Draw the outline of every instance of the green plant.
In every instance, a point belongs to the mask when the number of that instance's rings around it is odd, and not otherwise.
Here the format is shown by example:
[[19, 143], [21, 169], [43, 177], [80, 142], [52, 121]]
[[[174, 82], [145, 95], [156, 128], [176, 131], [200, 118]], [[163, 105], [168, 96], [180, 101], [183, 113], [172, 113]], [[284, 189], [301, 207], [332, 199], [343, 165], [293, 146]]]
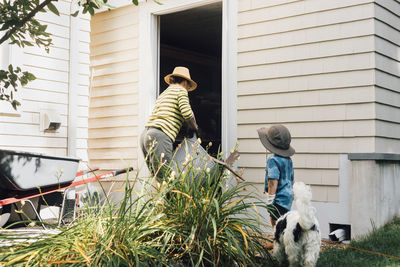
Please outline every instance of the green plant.
[[106, 195], [101, 206], [87, 206], [73, 223], [54, 236], [31, 243], [22, 243], [16, 246], [5, 248], [0, 247], [0, 261], [4, 266], [13, 265], [46, 266], [60, 264], [100, 266], [266, 266], [272, 262], [269, 253], [262, 245], [261, 227], [264, 221], [260, 218], [258, 210], [265, 208], [265, 204], [249, 191], [244, 189], [250, 185], [243, 183], [231, 185], [232, 181], [221, 168], [208, 169], [194, 166], [192, 161], [187, 161], [184, 169], [171, 168], [166, 180], [160, 184], [156, 183], [154, 178], [141, 179], [136, 175], [133, 180], [126, 179], [123, 200], [118, 203], [112, 203]]
[[14, 97], [14, 92], [17, 92], [18, 88], [18, 81], [24, 87], [28, 82], [33, 80], [36, 78], [33, 74], [28, 72], [23, 72], [18, 66], [15, 70], [12, 65], [8, 65], [8, 70], [0, 70], [0, 100], [9, 102], [16, 111], [17, 107], [21, 105]]
[[[161, 186], [161, 191], [166, 190], [168, 193], [160, 208], [165, 215], [165, 228], [170, 230], [165, 233], [164, 242], [176, 245], [167, 249], [170, 258], [179, 260], [184, 266], [193, 265], [210, 265], [231, 266], [235, 264], [252, 266], [257, 265], [258, 256], [263, 259], [270, 257], [260, 241], [262, 235], [260, 229], [260, 220], [257, 210], [264, 204], [243, 188], [250, 185], [243, 182], [232, 187], [228, 185], [227, 177], [218, 168], [208, 173], [206, 168], [200, 170], [189, 167], [186, 172], [179, 172], [172, 178], [170, 183], [165, 184], [166, 189]], [[206, 178], [192, 181], [190, 177], [195, 177], [201, 172], [200, 178]]]

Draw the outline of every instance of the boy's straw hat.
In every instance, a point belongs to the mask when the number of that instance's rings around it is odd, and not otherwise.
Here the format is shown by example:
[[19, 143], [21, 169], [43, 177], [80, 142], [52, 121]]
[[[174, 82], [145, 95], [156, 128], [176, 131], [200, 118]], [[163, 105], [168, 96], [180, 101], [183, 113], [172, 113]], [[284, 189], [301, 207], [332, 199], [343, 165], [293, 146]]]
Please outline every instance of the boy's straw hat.
[[189, 69], [185, 67], [183, 67], [179, 66], [174, 68], [173, 73], [169, 74], [164, 77], [165, 82], [168, 84], [170, 84], [169, 78], [172, 76], [176, 76], [181, 77], [189, 81], [191, 85], [190, 89], [187, 91], [192, 91], [196, 89], [198, 84], [191, 79]]
[[292, 156], [295, 152], [294, 148], [290, 146], [291, 140], [291, 135], [289, 131], [285, 126], [281, 125], [275, 125], [269, 128], [263, 127], [257, 130], [260, 140], [265, 148], [271, 152], [280, 156], [284, 157], [288, 157]]

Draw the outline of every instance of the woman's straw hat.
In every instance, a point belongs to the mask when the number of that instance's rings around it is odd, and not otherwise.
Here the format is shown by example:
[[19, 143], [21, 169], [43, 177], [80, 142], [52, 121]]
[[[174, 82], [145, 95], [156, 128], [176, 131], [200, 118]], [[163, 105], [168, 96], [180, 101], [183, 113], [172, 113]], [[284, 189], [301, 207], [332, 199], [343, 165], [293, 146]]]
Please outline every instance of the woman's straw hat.
[[285, 126], [281, 125], [275, 125], [269, 128], [263, 127], [257, 130], [260, 140], [264, 147], [271, 152], [280, 156], [285, 157], [289, 157], [295, 154], [295, 149], [290, 145], [291, 141], [291, 135], [289, 131]]
[[172, 74], [169, 74], [164, 77], [165, 82], [168, 84], [170, 84], [169, 78], [172, 76], [176, 76], [181, 77], [189, 81], [191, 85], [190, 89], [187, 91], [192, 91], [196, 89], [198, 84], [191, 79], [189, 69], [185, 67], [177, 66], [179, 67], [175, 67]]

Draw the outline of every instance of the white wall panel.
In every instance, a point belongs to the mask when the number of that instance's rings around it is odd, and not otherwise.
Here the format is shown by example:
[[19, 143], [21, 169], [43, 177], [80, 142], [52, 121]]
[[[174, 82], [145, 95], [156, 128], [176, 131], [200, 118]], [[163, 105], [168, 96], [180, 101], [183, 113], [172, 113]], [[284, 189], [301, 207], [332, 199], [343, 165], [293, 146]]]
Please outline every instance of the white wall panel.
[[[19, 64], [24, 70], [32, 72], [37, 78], [24, 87], [21, 91], [22, 103], [20, 116], [0, 116], [0, 133], [1, 137], [0, 148], [12, 149], [61, 156], [66, 156], [68, 147], [69, 122], [78, 120], [80, 128], [76, 137], [82, 159], [87, 161], [87, 134], [88, 96], [76, 99], [80, 106], [79, 116], [75, 118], [68, 118], [70, 86], [69, 82], [70, 58], [75, 52], [86, 56], [86, 67], [79, 66], [80, 71], [87, 75], [83, 78], [73, 76], [72, 79], [88, 80], [89, 48], [88, 44], [90, 40], [88, 32], [90, 31], [89, 17], [85, 16], [83, 20], [79, 18], [82, 22], [79, 29], [86, 31], [81, 40], [77, 40], [83, 47], [78, 47], [78, 51], [69, 51], [70, 43], [70, 34], [74, 29], [70, 28], [71, 22], [71, 1], [58, 1], [54, 3], [62, 15], [57, 16], [50, 12], [46, 13], [39, 13], [37, 17], [43, 24], [47, 24], [53, 43], [48, 54], [43, 48], [35, 47], [27, 47], [23, 49]], [[60, 115], [61, 128], [55, 133], [45, 133], [40, 131], [40, 109], [51, 109]], [[86, 80], [86, 87], [80, 88], [82, 92], [88, 92]]]

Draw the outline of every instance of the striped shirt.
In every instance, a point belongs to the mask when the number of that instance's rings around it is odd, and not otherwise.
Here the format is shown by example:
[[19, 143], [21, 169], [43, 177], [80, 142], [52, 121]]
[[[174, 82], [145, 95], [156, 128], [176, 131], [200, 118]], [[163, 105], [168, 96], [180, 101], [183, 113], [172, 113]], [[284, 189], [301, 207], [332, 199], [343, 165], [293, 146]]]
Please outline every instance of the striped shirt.
[[189, 101], [188, 95], [188, 91], [183, 87], [177, 84], [172, 84], [160, 95], [156, 101], [155, 106], [149, 120], [146, 125], [146, 127], [154, 127], [159, 128], [166, 134], [174, 141], [185, 119], [189, 119], [194, 116]]

